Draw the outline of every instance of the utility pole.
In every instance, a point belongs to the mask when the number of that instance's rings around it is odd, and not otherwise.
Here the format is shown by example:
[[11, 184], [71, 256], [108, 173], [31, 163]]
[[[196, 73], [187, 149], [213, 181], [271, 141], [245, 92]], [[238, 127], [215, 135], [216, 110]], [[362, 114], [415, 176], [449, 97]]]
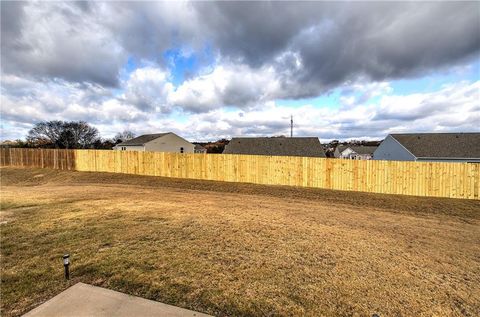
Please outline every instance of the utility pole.
[[293, 115], [291, 115], [291, 123], [290, 121], [291, 125], [290, 129], [291, 127], [290, 131], [291, 129], [290, 133], [290, 137], [293, 137]]

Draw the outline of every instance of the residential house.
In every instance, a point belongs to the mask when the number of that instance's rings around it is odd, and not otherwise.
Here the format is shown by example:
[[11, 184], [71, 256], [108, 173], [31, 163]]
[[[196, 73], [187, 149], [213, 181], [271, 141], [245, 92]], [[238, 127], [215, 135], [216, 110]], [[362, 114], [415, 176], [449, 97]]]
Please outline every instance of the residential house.
[[171, 132], [166, 133], [150, 134], [142, 135], [138, 137], [122, 142], [113, 147], [114, 150], [141, 151], [169, 152], [186, 153], [194, 153], [194, 145], [181, 137]]
[[334, 157], [339, 158], [346, 159], [369, 160], [373, 158], [373, 154], [377, 148], [377, 146], [350, 145], [338, 145], [334, 152]]
[[374, 153], [374, 160], [380, 160], [413, 161], [457, 162], [480, 162], [480, 133], [418, 133], [414, 134], [391, 134], [387, 136]]
[[207, 149], [199, 144], [194, 144], [195, 148], [194, 146], [194, 153], [207, 153]]
[[233, 138], [225, 148], [223, 152], [225, 154], [265, 155], [268, 156], [291, 156], [314, 157], [325, 157], [325, 153], [319, 140], [317, 137], [249, 137], [251, 138], [241, 137], [237, 138]]

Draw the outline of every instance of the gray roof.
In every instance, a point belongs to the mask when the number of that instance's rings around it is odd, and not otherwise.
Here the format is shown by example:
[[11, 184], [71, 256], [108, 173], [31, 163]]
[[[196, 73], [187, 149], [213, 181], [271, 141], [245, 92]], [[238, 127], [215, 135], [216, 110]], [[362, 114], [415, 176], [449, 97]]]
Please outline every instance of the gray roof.
[[337, 151], [337, 148], [340, 153], [342, 152], [350, 146], [346, 145], [337, 145], [336, 149]]
[[153, 140], [163, 136], [169, 134], [170, 132], [166, 133], [148, 134], [147, 134], [119, 143], [118, 146], [140, 146]]
[[225, 154], [235, 154], [258, 155], [285, 156], [323, 157], [326, 157], [318, 137], [295, 137], [291, 138], [285, 137], [259, 137], [257, 138], [233, 138], [225, 148], [223, 152]]
[[348, 146], [350, 148], [356, 153], [359, 154], [373, 154], [378, 147], [379, 146], [368, 146], [356, 145]]
[[480, 133], [420, 133], [416, 134], [391, 134], [391, 136], [397, 140], [401, 144], [417, 158], [480, 158]]

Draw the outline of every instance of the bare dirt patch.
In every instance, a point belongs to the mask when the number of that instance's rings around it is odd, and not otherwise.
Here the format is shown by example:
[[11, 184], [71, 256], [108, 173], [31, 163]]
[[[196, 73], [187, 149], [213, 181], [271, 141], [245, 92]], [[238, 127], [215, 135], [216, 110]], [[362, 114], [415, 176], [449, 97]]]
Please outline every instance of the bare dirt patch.
[[[311, 315], [427, 315], [478, 316], [480, 311], [480, 202], [476, 201], [381, 195], [282, 187], [184, 180], [102, 173], [86, 173], [3, 168], [1, 172], [2, 191], [1, 196], [2, 209], [16, 219], [1, 226], [2, 315], [20, 315], [74, 283], [81, 281], [216, 315]], [[62, 281], [61, 254], [69, 252], [72, 258], [72, 281]]]

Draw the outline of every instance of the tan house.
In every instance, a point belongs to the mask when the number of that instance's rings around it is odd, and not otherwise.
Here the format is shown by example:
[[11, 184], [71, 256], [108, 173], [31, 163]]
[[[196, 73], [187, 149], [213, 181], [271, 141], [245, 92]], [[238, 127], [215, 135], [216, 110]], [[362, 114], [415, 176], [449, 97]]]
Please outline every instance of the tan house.
[[113, 149], [116, 150], [139, 151], [167, 152], [186, 153], [194, 153], [194, 145], [181, 137], [171, 132], [166, 133], [148, 134], [137, 137], [130, 140], [125, 141], [116, 145]]

